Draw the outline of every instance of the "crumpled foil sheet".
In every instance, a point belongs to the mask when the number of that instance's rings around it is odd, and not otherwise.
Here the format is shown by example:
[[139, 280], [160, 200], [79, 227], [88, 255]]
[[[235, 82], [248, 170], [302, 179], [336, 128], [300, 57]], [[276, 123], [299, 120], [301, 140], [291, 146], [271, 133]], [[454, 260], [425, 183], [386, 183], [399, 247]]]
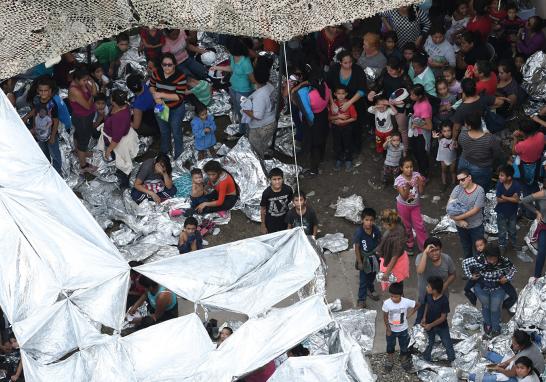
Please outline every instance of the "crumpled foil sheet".
[[364, 209], [364, 205], [362, 197], [358, 195], [354, 194], [346, 198], [338, 197], [336, 206], [335, 217], [343, 217], [352, 222], [356, 224], [361, 224], [361, 213]]
[[414, 367], [420, 380], [424, 382], [458, 382], [457, 374], [454, 368], [447, 367], [443, 367], [435, 364], [429, 363], [417, 356], [413, 355], [412, 358]]
[[291, 186], [294, 191], [298, 190], [297, 189], [297, 178], [298, 174], [302, 172], [302, 167], [298, 165], [298, 166], [292, 163], [284, 163], [279, 160], [275, 158], [271, 158], [273, 159], [264, 160], [264, 164], [266, 173], [267, 174], [274, 168], [278, 168], [282, 170], [284, 175], [284, 181], [287, 185]]
[[506, 355], [513, 354], [511, 349], [512, 339], [512, 333], [508, 334], [502, 334], [492, 339], [487, 346], [488, 350], [495, 352], [499, 354]]
[[468, 338], [481, 331], [483, 318], [480, 310], [473, 306], [467, 303], [468, 304], [463, 304], [457, 305], [453, 314], [450, 328], [450, 332], [452, 339], [458, 339], [463, 340]]
[[486, 233], [496, 235], [498, 234], [497, 215], [495, 209], [497, 203], [496, 198], [496, 191], [492, 190], [486, 194], [485, 198], [486, 197], [484, 209], [484, 229]]
[[[120, 66], [118, 70], [118, 78], [124, 78], [130, 74], [136, 73], [142, 76], [142, 78], [147, 78], [147, 63], [144, 54], [140, 53], [138, 47], [131, 47], [121, 56], [120, 61]], [[131, 36], [131, 38], [136, 37], [140, 38], [138, 36]]]
[[338, 233], [332, 234], [327, 234], [317, 240], [317, 244], [324, 250], [327, 250], [333, 253], [341, 252], [349, 248], [349, 242], [347, 238], [345, 238], [343, 233]]
[[287, 156], [292, 157], [294, 156], [293, 145], [293, 137], [291, 129], [278, 129], [274, 148], [279, 152]]
[[539, 50], [527, 59], [521, 70], [523, 76], [522, 89], [530, 96], [523, 106], [526, 115], [531, 115], [538, 112], [542, 106], [546, 103], [546, 53]]
[[364, 70], [366, 77], [366, 81], [369, 88], [373, 88], [375, 87], [375, 83], [379, 77], [382, 71], [382, 68], [378, 68], [366, 67]]
[[431, 234], [436, 234], [444, 232], [448, 232], [455, 233], [457, 232], [456, 226], [454, 221], [446, 214], [440, 220], [440, 221], [435, 227], [432, 231]]
[[228, 93], [225, 89], [221, 89], [213, 92], [211, 104], [207, 108], [210, 114], [215, 116], [219, 116], [228, 115], [231, 109], [230, 98]]
[[339, 312], [334, 312], [333, 316], [336, 322], [353, 338], [354, 338], [361, 347], [365, 354], [369, 354], [372, 352], [375, 335], [375, 322], [377, 313], [375, 310], [357, 309], [350, 309]]
[[222, 45], [218, 44], [212, 36], [205, 32], [203, 33], [198, 33], [198, 40], [200, 45], [207, 49], [214, 49], [216, 56], [216, 60], [213, 65], [217, 65], [229, 59], [229, 54], [226, 48]]
[[534, 283], [528, 283], [520, 293], [518, 297], [516, 312], [513, 318], [519, 327], [527, 327], [534, 326], [542, 329], [546, 329], [546, 299], [543, 297], [546, 296], [546, 277], [542, 277], [537, 279]]
[[420, 325], [414, 325], [410, 331], [410, 340], [409, 347], [413, 346], [413, 348], [417, 349], [420, 353], [424, 352], [427, 346], [428, 342], [428, 338], [423, 327]]
[[124, 322], [122, 326], [122, 331], [125, 330], [133, 328], [136, 326], [134, 322], [135, 319], [145, 317], [148, 313], [148, 304], [146, 300], [136, 311], [135, 314], [131, 315], [127, 314], [126, 315]]

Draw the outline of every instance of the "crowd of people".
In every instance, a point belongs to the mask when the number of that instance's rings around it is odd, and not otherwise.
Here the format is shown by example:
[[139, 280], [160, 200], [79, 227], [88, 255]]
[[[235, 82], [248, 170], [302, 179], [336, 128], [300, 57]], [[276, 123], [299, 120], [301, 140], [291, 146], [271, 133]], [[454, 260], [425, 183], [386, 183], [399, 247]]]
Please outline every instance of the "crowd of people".
[[[82, 173], [93, 173], [98, 169], [89, 162], [94, 140], [108, 162], [115, 162], [120, 187], [127, 188], [136, 204], [148, 200], [159, 203], [176, 195], [171, 163], [184, 152], [183, 121], [188, 106], [196, 111], [189, 125], [198, 159], [211, 158], [202, 169], [192, 168], [191, 208], [177, 212], [187, 217], [177, 245], [181, 255], [204, 248], [196, 214], [217, 213], [222, 215], [236, 205], [241, 190], [234, 177], [218, 162], [215, 147], [220, 132], [209, 110], [214, 90], [227, 86], [239, 137], [245, 135], [261, 160], [273, 154], [272, 143], [277, 125], [278, 109], [291, 110], [298, 155], [305, 159], [307, 177], [319, 176], [326, 160], [334, 159], [334, 170], [352, 172], [355, 164], [369, 158], [383, 163], [379, 179], [398, 193], [393, 209], [386, 208], [378, 215], [373, 208], [365, 208], [354, 236], [355, 268], [359, 273], [358, 308], [367, 308], [368, 298], [379, 301], [376, 284], [390, 295], [382, 304], [387, 338], [387, 372], [393, 369], [395, 345], [398, 338], [403, 369], [411, 370], [408, 325], [410, 317], [427, 332], [429, 341], [423, 357], [430, 362], [435, 337], [439, 336], [451, 363], [455, 358], [447, 317], [450, 311], [449, 286], [456, 278], [457, 269], [450, 255], [443, 253], [441, 240], [428, 234], [421, 211], [421, 197], [431, 182], [439, 181], [443, 192], [451, 189], [446, 211], [456, 225], [464, 258], [461, 275], [467, 282], [463, 291], [473, 305], [481, 303], [484, 337], [490, 339], [500, 334], [501, 308], [511, 309], [518, 299], [511, 281], [516, 270], [508, 254], [522, 249], [516, 235], [516, 220], [522, 216], [539, 221], [535, 234], [538, 250], [533, 277], [542, 277], [546, 254], [546, 193], [538, 187], [544, 173], [543, 156], [545, 142], [546, 106], [533, 116], [524, 116], [521, 107], [527, 96], [521, 86], [521, 69], [529, 56], [546, 49], [545, 22], [537, 15], [525, 20], [519, 19], [517, 5], [506, 1], [460, 0], [452, 2], [432, 2], [432, 7], [405, 6], [341, 26], [327, 27], [317, 33], [295, 38], [285, 44], [288, 71], [278, 94], [270, 80], [272, 57], [259, 51], [277, 54], [282, 47], [270, 40], [214, 35], [216, 42], [225, 46], [230, 58], [211, 66], [202, 57], [208, 50], [198, 44], [195, 30], [139, 28], [140, 48], [147, 60], [147, 78], [132, 73], [123, 79], [134, 96], [130, 101], [126, 91], [111, 88], [118, 77], [121, 57], [129, 49], [130, 36], [125, 33], [98, 43], [94, 51], [96, 62], [89, 64], [78, 63], [73, 52], [65, 53], [54, 67], [38, 74], [25, 97], [32, 110], [22, 118], [56, 171], [62, 174], [63, 164], [58, 138], [62, 129], [73, 131], [74, 151]], [[318, 213], [307, 203], [306, 194], [285, 184], [282, 170], [275, 168], [267, 174], [271, 184], [262, 192], [260, 233], [270, 233], [301, 226], [307, 235], [318, 235]], [[517, 357], [487, 356], [497, 365], [489, 376], [493, 382], [499, 373], [514, 381], [536, 382], [544, 369], [544, 360], [527, 334], [516, 330], [512, 347]], [[150, 313], [138, 323], [142, 328], [178, 315], [176, 294], [146, 277], [133, 273], [129, 302], [131, 315], [147, 300]], [[485, 194], [494, 188], [497, 202], [498, 246], [487, 242], [484, 231]], [[133, 185], [128, 181], [138, 151], [138, 135], [158, 137], [159, 153], [141, 162]], [[410, 260], [414, 254], [418, 284], [416, 300], [404, 296], [404, 281], [410, 277]], [[2, 89], [16, 106], [15, 78], [2, 81]], [[246, 381], [265, 381], [275, 368], [270, 363]], [[222, 329], [220, 343], [233, 332], [230, 328]], [[223, 84], [209, 73], [224, 74]], [[331, 134], [334, 153], [326, 152]], [[68, 89], [67, 99], [60, 96], [58, 89]]]

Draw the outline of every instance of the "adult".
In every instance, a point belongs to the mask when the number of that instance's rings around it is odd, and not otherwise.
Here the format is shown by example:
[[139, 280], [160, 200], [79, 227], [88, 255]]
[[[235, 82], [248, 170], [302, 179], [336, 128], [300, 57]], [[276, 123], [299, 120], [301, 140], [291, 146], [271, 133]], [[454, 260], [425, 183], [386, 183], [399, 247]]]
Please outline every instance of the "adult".
[[492, 22], [488, 14], [488, 8], [490, 1], [488, 0], [473, 0], [472, 5], [473, 5], [474, 15], [469, 21], [466, 26], [467, 31], [477, 33], [479, 36], [481, 41], [484, 43], [486, 42], [492, 30]]
[[[340, 85], [344, 85], [347, 89], [349, 101], [344, 104], [342, 108], [344, 112], [353, 104], [357, 111], [357, 121], [353, 126], [353, 153], [359, 153], [362, 146], [362, 128], [364, 124], [366, 112], [366, 106], [364, 97], [366, 93], [366, 77], [363, 69], [359, 66], [354, 64], [351, 52], [346, 49], [338, 53], [337, 58], [338, 63], [334, 64], [330, 69], [327, 76], [327, 82], [330, 89], [335, 89]], [[332, 102], [330, 106], [333, 106], [333, 99]]]
[[430, 29], [431, 24], [427, 14], [420, 9], [412, 5], [413, 6], [404, 6], [384, 12], [382, 16], [383, 25], [388, 30], [394, 30], [398, 36], [398, 48], [402, 49], [407, 43], [411, 42], [415, 43], [418, 48], [421, 48]]
[[507, 98], [509, 100], [503, 103], [501, 107], [497, 109], [497, 113], [505, 118], [509, 118], [512, 114], [513, 111], [522, 100], [522, 90], [516, 80], [513, 76], [517, 73], [513, 60], [501, 60], [498, 65], [498, 80], [496, 92], [496, 96]]
[[9, 78], [0, 82], [0, 87], [12, 105], [15, 107], [16, 103], [16, 97], [14, 93], [14, 88], [15, 82], [13, 78]]
[[540, 50], [546, 50], [546, 38], [542, 30], [544, 26], [544, 20], [538, 16], [533, 16], [528, 19], [524, 28], [518, 34], [518, 40], [516, 46], [519, 53], [529, 56]]
[[469, 170], [475, 183], [479, 185], [485, 190], [489, 190], [493, 171], [493, 166], [501, 151], [500, 140], [494, 135], [483, 130], [482, 125], [482, 119], [480, 113], [470, 114], [465, 117], [465, 124], [461, 132], [458, 137], [458, 144], [462, 151], [457, 168]]
[[178, 317], [178, 311], [177, 298], [175, 293], [158, 284], [158, 283], [142, 275], [138, 281], [145, 290], [146, 291], [132, 307], [128, 311], [129, 314], [134, 314], [141, 305], [146, 301], [148, 302], [148, 315], [141, 320], [140, 327], [142, 328], [174, 318]]
[[72, 123], [75, 129], [74, 134], [74, 138], [76, 142], [76, 150], [80, 165], [80, 172], [92, 172], [97, 169], [86, 161], [92, 155], [88, 147], [91, 137], [97, 135], [93, 128], [93, 120], [95, 113], [95, 108], [93, 98], [96, 93], [96, 89], [92, 82], [86, 69], [78, 68], [71, 73], [72, 81], [68, 93], [68, 97], [72, 113]]
[[115, 165], [117, 169], [117, 174], [122, 188], [127, 188], [129, 185], [129, 176], [133, 168], [133, 160], [138, 153], [139, 148], [138, 141], [138, 136], [135, 131], [131, 128], [131, 113], [127, 101], [127, 93], [119, 89], [115, 89], [112, 94], [112, 104], [110, 113], [105, 119], [104, 125], [98, 146], [104, 153], [104, 158], [108, 161], [115, 160]]
[[336, 50], [347, 45], [347, 37], [341, 26], [327, 26], [318, 33], [316, 40], [316, 49], [318, 53], [320, 67], [323, 68], [330, 65], [336, 53]]
[[543, 188], [542, 190], [527, 196], [521, 199], [522, 205], [530, 211], [535, 214], [538, 224], [533, 236], [538, 243], [538, 251], [534, 271], [534, 277], [536, 278], [541, 277], [546, 257], [546, 188]]
[[373, 72], [373, 76], [367, 76], [367, 81], [368, 87], [372, 87], [375, 81], [386, 66], [387, 60], [380, 49], [381, 43], [381, 38], [379, 34], [369, 32], [364, 35], [363, 40], [363, 50], [358, 60], [357, 64], [364, 70], [370, 70]]
[[538, 130], [536, 123], [527, 117], [518, 124], [518, 129], [514, 131], [513, 138], [512, 153], [519, 156], [520, 160], [519, 167], [520, 176], [519, 181], [522, 187], [523, 197], [538, 191], [538, 181], [542, 160], [542, 156], [545, 144], [545, 137], [543, 133]]
[[485, 204], [485, 195], [484, 190], [480, 185], [473, 183], [472, 176], [468, 170], [465, 169], [458, 171], [457, 178], [459, 184], [453, 190], [450, 196], [446, 209], [448, 214], [455, 222], [465, 259], [476, 253], [474, 244], [477, 239], [482, 238], [484, 234], [483, 219], [483, 208]]
[[456, 56], [456, 67], [458, 74], [462, 76], [470, 65], [474, 65], [479, 60], [488, 60], [491, 58], [486, 46], [480, 39], [480, 36], [476, 33], [466, 31], [461, 35], [460, 44], [460, 49]]
[[408, 73], [414, 85], [419, 84], [423, 86], [426, 93], [430, 95], [435, 97], [437, 96], [435, 82], [436, 82], [434, 74], [432, 70], [428, 66], [428, 62], [427, 57], [423, 54], [416, 53], [413, 57]]
[[165, 41], [161, 51], [164, 53], [170, 53], [174, 55], [178, 70], [184, 73], [185, 75], [200, 79], [204, 79], [208, 76], [206, 68], [192, 57], [189, 55], [188, 50], [197, 54], [203, 54], [206, 50], [190, 43], [187, 40], [188, 37], [184, 30], [176, 29], [167, 29], [165, 32]]
[[103, 68], [104, 71], [110, 78], [115, 79], [117, 76], [117, 69], [120, 63], [120, 58], [124, 52], [126, 52], [129, 48], [129, 37], [127, 33], [122, 33], [117, 36], [116, 37], [115, 41], [110, 41], [104, 42], [97, 46], [94, 52], [96, 59]]
[[457, 0], [455, 5], [455, 9], [451, 16], [451, 20], [450, 27], [446, 33], [446, 38], [450, 43], [455, 44], [458, 39], [460, 34], [464, 31], [470, 19], [469, 13], [468, 0]]
[[242, 105], [243, 112], [249, 117], [248, 128], [248, 138], [251, 145], [256, 151], [260, 158], [264, 158], [271, 145], [274, 132], [276, 128], [275, 109], [275, 90], [273, 86], [269, 81], [271, 66], [271, 62], [269, 58], [263, 56], [259, 56], [254, 71], [254, 76], [256, 84], [256, 89], [248, 98], [251, 103], [251, 110]]
[[[229, 91], [232, 107], [233, 105], [233, 115], [236, 121], [240, 121], [241, 117], [241, 97], [249, 97], [253, 90], [253, 84], [256, 82], [253, 74], [254, 70], [249, 55], [249, 49], [240, 38], [233, 37], [229, 40], [226, 47], [229, 53], [229, 66], [214, 66], [210, 69], [231, 73]], [[244, 131], [239, 132], [244, 133]]]
[[203, 168], [203, 170], [208, 175], [208, 186], [215, 190], [206, 195], [207, 201], [200, 204], [195, 208], [198, 213], [207, 213], [231, 210], [235, 205], [239, 198], [239, 188], [232, 175], [222, 167], [220, 163], [216, 161], [208, 161]]
[[442, 243], [439, 238], [432, 236], [425, 240], [424, 245], [425, 249], [422, 253], [418, 254], [415, 261], [418, 285], [418, 301], [420, 305], [415, 322], [420, 323], [424, 314], [427, 280], [431, 277], [439, 277], [444, 281], [443, 293], [449, 297], [449, 285], [455, 280], [456, 274], [454, 262], [449, 255], [442, 252]]
[[70, 72], [75, 69], [78, 64], [72, 52], [68, 52], [61, 55], [61, 61], [53, 66], [53, 78], [58, 86], [61, 88], [68, 88], [72, 79]]
[[159, 203], [176, 195], [177, 190], [172, 180], [172, 168], [170, 160], [168, 156], [164, 154], [160, 154], [155, 158], [149, 158], [142, 163], [136, 177], [134, 185], [131, 191], [131, 196], [134, 201], [139, 204], [146, 199]]
[[141, 46], [144, 51], [145, 56], [147, 61], [151, 61], [156, 65], [160, 57], [162, 52], [162, 48], [165, 43], [165, 36], [161, 30], [154, 28], [150, 28], [144, 27], [139, 29], [139, 33], [141, 40]]
[[[533, 342], [530, 334], [522, 330], [516, 329], [511, 337], [511, 353], [503, 355], [489, 350], [485, 355], [488, 360], [497, 365], [484, 375], [482, 381], [485, 382], [495, 382], [500, 380], [512, 382], [516, 382], [519, 380], [516, 376], [516, 369], [515, 365], [516, 361], [522, 357], [528, 358], [538, 373], [536, 374], [541, 376], [545, 368], [545, 360], [538, 345]], [[474, 374], [469, 374], [469, 381], [475, 381], [476, 379]]]
[[156, 114], [156, 119], [159, 126], [161, 139], [160, 151], [166, 155], [170, 150], [171, 142], [171, 133], [174, 140], [174, 159], [178, 158], [183, 150], [182, 122], [185, 115], [184, 96], [187, 87], [185, 74], [178, 70], [176, 57], [171, 53], [164, 53], [161, 58], [161, 64], [160, 68], [154, 69], [150, 82], [150, 91], [156, 104], [165, 106], [169, 108], [168, 118], [165, 120], [161, 114]]
[[129, 90], [135, 94], [135, 96], [131, 104], [132, 114], [132, 128], [141, 136], [158, 136], [160, 131], [154, 112], [155, 102], [149, 86], [140, 75], [135, 73], [128, 76], [127, 81], [127, 86]]
[[383, 274], [382, 279], [382, 287], [384, 291], [387, 287], [387, 282], [391, 274], [395, 276], [396, 282], [400, 283], [404, 280], [409, 277], [409, 260], [408, 255], [405, 249], [407, 239], [406, 230], [396, 210], [392, 209], [385, 209], [381, 215], [381, 220], [384, 231], [376, 252], [380, 259], [380, 270]]

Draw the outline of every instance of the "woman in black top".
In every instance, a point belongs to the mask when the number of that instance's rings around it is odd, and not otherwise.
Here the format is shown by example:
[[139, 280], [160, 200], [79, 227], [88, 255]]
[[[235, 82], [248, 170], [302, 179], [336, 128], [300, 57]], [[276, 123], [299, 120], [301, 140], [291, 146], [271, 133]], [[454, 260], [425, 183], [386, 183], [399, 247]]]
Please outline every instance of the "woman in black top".
[[[329, 87], [333, 91], [340, 85], [344, 85], [348, 92], [349, 102], [345, 103], [347, 110], [351, 104], [355, 106], [357, 113], [357, 121], [353, 126], [353, 151], [356, 155], [360, 152], [362, 144], [362, 127], [364, 123], [366, 112], [365, 96], [366, 92], [366, 77], [362, 68], [355, 64], [350, 51], [344, 50], [337, 54], [338, 63], [331, 66], [328, 72], [327, 82]], [[332, 97], [331, 102], [333, 103]]]
[[486, 45], [482, 43], [478, 34], [474, 32], [466, 31], [461, 36], [460, 50], [456, 57], [457, 78], [462, 78], [467, 69], [468, 65], [474, 65], [479, 60], [489, 60], [491, 57]]

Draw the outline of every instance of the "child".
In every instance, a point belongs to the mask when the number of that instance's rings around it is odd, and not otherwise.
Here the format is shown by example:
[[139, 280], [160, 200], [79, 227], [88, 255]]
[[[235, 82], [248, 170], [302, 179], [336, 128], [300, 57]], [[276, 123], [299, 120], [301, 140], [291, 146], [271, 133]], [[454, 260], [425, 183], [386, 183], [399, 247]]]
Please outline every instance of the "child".
[[375, 291], [374, 286], [376, 275], [379, 269], [379, 262], [375, 250], [381, 239], [381, 233], [378, 227], [375, 225], [376, 213], [372, 208], [366, 208], [362, 211], [361, 218], [362, 225], [357, 228], [354, 235], [353, 242], [356, 257], [355, 268], [359, 271], [359, 281], [358, 300], [357, 307], [361, 309], [366, 308], [366, 300], [368, 291], [372, 300], [377, 301], [380, 299]]
[[386, 95], [382, 94], [376, 96], [374, 100], [376, 103], [368, 108], [368, 112], [374, 115], [375, 123], [375, 129], [376, 151], [378, 153], [384, 153], [384, 144], [389, 136], [391, 135], [393, 129], [393, 125], [391, 116], [395, 116], [397, 113], [395, 106], [388, 99]]
[[289, 209], [289, 205], [293, 198], [293, 192], [292, 188], [284, 183], [283, 175], [284, 176], [282, 169], [274, 168], [269, 172], [270, 186], [265, 189], [262, 194], [262, 198], [260, 204], [261, 228], [261, 233], [263, 234], [276, 232], [284, 230], [288, 227], [285, 219]]
[[414, 42], [407, 42], [402, 48], [402, 52], [405, 63], [404, 64], [404, 73], [408, 73], [410, 67], [417, 49], [417, 48]]
[[447, 81], [449, 93], [453, 95], [458, 99], [460, 98], [462, 94], [462, 90], [460, 82], [456, 79], [456, 75], [455, 68], [451, 67], [448, 67], [443, 70], [443, 78]]
[[518, 11], [518, 7], [516, 3], [509, 3], [506, 8], [506, 17], [501, 20], [500, 24], [506, 36], [507, 35], [513, 33], [517, 34], [520, 28], [524, 26], [525, 22], [517, 15]]
[[386, 186], [389, 181], [393, 181], [400, 173], [400, 166], [399, 164], [403, 154], [404, 150], [404, 146], [401, 142], [401, 137], [400, 132], [394, 131], [386, 140], [383, 146], [384, 150], [386, 150], [386, 156], [383, 169], [383, 185]]
[[517, 358], [514, 365], [515, 370], [517, 379], [518, 382], [541, 382], [540, 376], [540, 372], [534, 367], [532, 360], [526, 356], [522, 356]]
[[351, 105], [346, 112], [341, 112], [341, 106], [347, 102], [348, 93], [346, 87], [341, 85], [336, 88], [334, 93], [335, 99], [334, 103], [335, 107], [329, 109], [329, 120], [333, 125], [334, 149], [336, 156], [336, 164], [334, 170], [339, 171], [344, 160], [345, 164], [346, 170], [348, 173], [352, 168], [351, 148], [353, 143], [352, 140], [352, 125], [357, 119], [357, 114], [354, 105]]
[[184, 254], [193, 251], [199, 250], [203, 248], [203, 240], [201, 234], [197, 229], [198, 223], [196, 217], [187, 217], [184, 222], [184, 227], [179, 237], [178, 246], [177, 246], [180, 254]]
[[518, 207], [520, 199], [519, 195], [521, 191], [521, 187], [517, 181], [513, 179], [514, 173], [514, 168], [510, 165], [504, 165], [499, 172], [499, 179], [496, 188], [496, 197], [497, 203], [495, 210], [497, 214], [498, 234], [498, 244], [502, 255], [505, 253], [507, 244], [507, 236], [511, 243], [514, 250], [520, 251], [521, 247], [517, 245], [516, 232], [516, 224]]
[[195, 149], [198, 150], [198, 160], [201, 160], [205, 158], [209, 152], [213, 158], [216, 154], [214, 147], [216, 140], [215, 134], [216, 128], [214, 117], [208, 114], [207, 108], [199, 104], [196, 108], [196, 115], [192, 120], [191, 124], [195, 142]]
[[[464, 288], [464, 295], [466, 296], [473, 306], [476, 306], [477, 301], [477, 297], [474, 293], [472, 289], [477, 281], [471, 278], [464, 276], [462, 278], [468, 280]], [[476, 240], [474, 244], [476, 251], [476, 256], [482, 255], [485, 251], [487, 243], [487, 239], [481, 237]]]
[[50, 137], [51, 133], [51, 130], [53, 122], [51, 118], [48, 114], [46, 108], [41, 107], [38, 113], [35, 118], [34, 123], [34, 129], [35, 137], [38, 143], [42, 143], [47, 141]]
[[[185, 91], [185, 94], [190, 96], [193, 95], [189, 100], [197, 107], [200, 103], [205, 106], [209, 106], [211, 104], [212, 96], [212, 87], [211, 83], [205, 80], [198, 80], [191, 77], [187, 77], [187, 82], [189, 89]], [[195, 98], [192, 101], [193, 96]], [[199, 102], [194, 102], [197, 100]]]
[[410, 94], [410, 98], [414, 103], [412, 116], [410, 120], [408, 131], [409, 143], [411, 151], [416, 158], [419, 171], [426, 179], [429, 175], [429, 168], [428, 153], [430, 145], [432, 125], [432, 107], [427, 98], [423, 85], [417, 84], [412, 87]]
[[444, 284], [442, 278], [437, 276], [433, 276], [428, 279], [426, 288], [427, 294], [425, 302], [425, 310], [421, 325], [427, 333], [428, 337], [428, 344], [422, 356], [426, 361], [431, 362], [431, 354], [435, 341], [436, 334], [440, 337], [442, 343], [446, 350], [447, 356], [450, 363], [455, 360], [455, 353], [449, 331], [447, 316], [450, 310], [448, 297], [442, 293]]
[[285, 220], [289, 229], [302, 226], [306, 235], [310, 235], [315, 238], [318, 232], [318, 219], [314, 210], [314, 209], [307, 205], [306, 200], [306, 195], [302, 190], [298, 194], [294, 195], [293, 202], [294, 207], [286, 215]]
[[205, 190], [205, 185], [202, 170], [198, 168], [193, 168], [190, 172], [191, 177], [192, 181], [192, 189], [190, 197], [191, 203], [191, 209], [193, 209], [203, 202], [207, 202], [208, 200], [205, 195], [206, 195]]
[[449, 86], [447, 80], [442, 78], [436, 81], [436, 87], [437, 95], [440, 101], [439, 111], [437, 115], [437, 120], [442, 121], [449, 120], [453, 112], [453, 106], [457, 100], [457, 96], [449, 92]]
[[440, 123], [440, 132], [433, 132], [433, 138], [438, 139], [438, 143], [439, 143], [436, 161], [441, 163], [441, 168], [442, 188], [442, 192], [446, 191], [448, 187], [447, 178], [448, 180], [448, 171], [451, 175], [451, 184], [456, 185], [456, 164], [457, 154], [454, 141], [452, 137], [453, 124], [450, 120], [446, 120]]
[[414, 248], [414, 237], [413, 230], [415, 230], [419, 250], [423, 251], [423, 245], [428, 236], [421, 213], [420, 207], [419, 196], [424, 191], [425, 179], [417, 172], [413, 171], [413, 159], [406, 157], [401, 160], [400, 164], [401, 174], [395, 179], [394, 184], [399, 193], [397, 197], [397, 211], [406, 229], [407, 237], [407, 252], [411, 255]]
[[103, 124], [106, 117], [109, 113], [109, 109], [107, 105], [107, 96], [103, 93], [98, 93], [94, 98], [94, 102], [96, 111], [93, 120], [93, 124], [94, 132], [102, 124]]
[[473, 76], [477, 79], [476, 84], [476, 94], [480, 94], [485, 93], [486, 95], [495, 96], [498, 82], [496, 74], [494, 73], [492, 64], [488, 61], [484, 60], [479, 60], [474, 66], [473, 73], [471, 70], [467, 70], [467, 72], [471, 77]]
[[385, 372], [391, 372], [393, 368], [395, 347], [397, 337], [400, 348], [400, 357], [403, 369], [407, 371], [411, 371], [412, 364], [408, 347], [410, 339], [408, 332], [408, 320], [417, 310], [420, 305], [413, 300], [402, 297], [403, 293], [403, 283], [392, 283], [389, 287], [390, 298], [384, 301], [382, 308], [384, 321], [386, 328], [387, 356], [385, 367]]
[[383, 47], [382, 52], [387, 60], [392, 56], [396, 57], [401, 60], [403, 57], [401, 51], [397, 48], [398, 38], [396, 31], [392, 30], [384, 33], [383, 36]]

